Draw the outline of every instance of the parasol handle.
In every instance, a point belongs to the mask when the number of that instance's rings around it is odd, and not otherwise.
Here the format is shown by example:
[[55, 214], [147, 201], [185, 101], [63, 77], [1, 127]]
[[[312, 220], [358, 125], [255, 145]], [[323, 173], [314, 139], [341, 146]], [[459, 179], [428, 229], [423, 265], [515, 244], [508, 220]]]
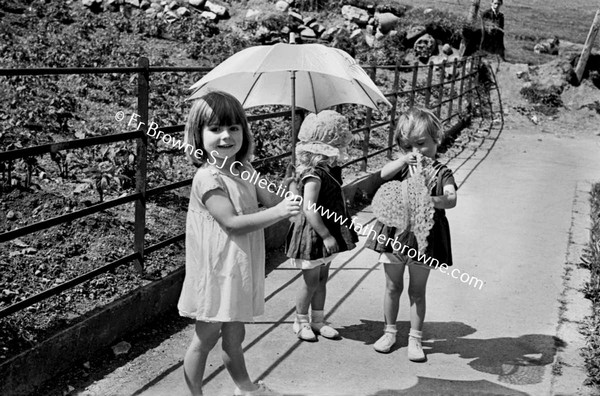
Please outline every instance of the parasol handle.
[[297, 141], [296, 120], [296, 114], [295, 107], [296, 109], [295, 98], [295, 86], [296, 74], [295, 76], [296, 71], [291, 69], [291, 95], [292, 113], [291, 117], [292, 129], [292, 166], [295, 166], [296, 162], [296, 145]]

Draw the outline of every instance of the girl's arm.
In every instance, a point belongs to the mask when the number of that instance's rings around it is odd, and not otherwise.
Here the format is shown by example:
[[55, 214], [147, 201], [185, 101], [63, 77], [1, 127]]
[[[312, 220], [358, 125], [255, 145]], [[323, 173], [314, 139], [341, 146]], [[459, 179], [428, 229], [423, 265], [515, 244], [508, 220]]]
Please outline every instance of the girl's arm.
[[409, 164], [416, 164], [416, 158], [415, 154], [411, 153], [406, 153], [408, 154], [403, 154], [395, 160], [387, 163], [381, 170], [381, 176], [383, 180], [389, 180], [393, 178], [401, 169]]
[[330, 254], [338, 252], [339, 248], [337, 242], [323, 222], [322, 218], [317, 211], [319, 209], [316, 205], [320, 191], [321, 183], [320, 179], [313, 177], [306, 177], [304, 184], [303, 210], [308, 221], [311, 226], [319, 235], [323, 240], [325, 247]]
[[432, 198], [435, 208], [442, 209], [450, 209], [455, 207], [457, 202], [457, 197], [456, 190], [453, 184], [446, 184], [443, 188], [444, 195], [440, 196], [433, 196]]
[[[285, 178], [280, 184], [271, 182], [264, 178], [260, 178], [256, 185], [257, 198], [260, 203], [264, 206], [269, 208], [275, 206], [284, 199], [284, 195], [286, 191], [288, 191], [290, 183], [294, 180], [291, 178]], [[262, 180], [266, 180], [263, 183]]]
[[298, 201], [293, 201], [285, 199], [275, 206], [265, 210], [256, 213], [240, 215], [237, 214], [227, 194], [222, 189], [214, 189], [205, 194], [204, 199], [204, 203], [210, 213], [215, 219], [229, 234], [238, 235], [244, 234], [264, 228], [277, 222], [300, 213], [300, 205]]

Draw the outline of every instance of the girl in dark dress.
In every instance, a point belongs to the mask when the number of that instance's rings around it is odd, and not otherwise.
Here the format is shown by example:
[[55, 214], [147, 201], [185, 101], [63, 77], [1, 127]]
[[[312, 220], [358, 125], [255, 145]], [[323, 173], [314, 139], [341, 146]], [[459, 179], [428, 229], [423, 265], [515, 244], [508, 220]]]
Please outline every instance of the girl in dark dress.
[[[384, 334], [373, 346], [377, 352], [388, 353], [396, 341], [396, 323], [399, 307], [399, 299], [403, 289], [403, 281], [404, 269], [408, 266], [410, 281], [408, 291], [410, 302], [410, 316], [411, 326], [408, 345], [408, 358], [412, 361], [426, 361], [421, 344], [422, 330], [426, 307], [425, 294], [430, 269], [435, 268], [429, 265], [434, 259], [441, 263], [440, 271], [452, 264], [449, 225], [444, 211], [456, 205], [456, 186], [451, 170], [434, 160], [431, 193], [434, 207], [434, 224], [427, 239], [428, 244], [424, 255], [417, 259], [407, 256], [404, 248], [400, 251], [395, 250], [389, 240], [395, 240], [414, 251], [418, 250], [415, 235], [410, 231], [399, 232], [393, 227], [389, 227], [378, 221], [373, 229], [376, 233], [371, 232], [364, 246], [380, 253], [379, 262], [383, 263], [386, 277], [386, 289], [384, 299], [384, 313], [385, 323]], [[409, 166], [416, 164], [416, 151], [431, 159], [435, 159], [442, 134], [441, 124], [437, 117], [428, 110], [413, 108], [399, 118], [395, 139], [402, 153], [397, 159], [385, 165], [380, 172], [384, 180], [403, 180], [409, 176]], [[378, 235], [385, 235], [384, 244], [378, 241]]]
[[[346, 149], [352, 138], [347, 120], [341, 114], [328, 110], [308, 115], [302, 125], [298, 137], [300, 141], [296, 147], [297, 155], [298, 193], [303, 199], [303, 212], [296, 218], [289, 231], [286, 250], [293, 266], [302, 270], [302, 285], [297, 294], [296, 309], [296, 319], [293, 325], [293, 330], [300, 339], [307, 341], [316, 341], [315, 333], [327, 338], [339, 338], [339, 332], [324, 320], [324, 308], [329, 267], [331, 262], [337, 253], [353, 249], [358, 239], [356, 233], [345, 224], [350, 223], [342, 190], [341, 168], [335, 164], [344, 158]], [[309, 319], [309, 306], [312, 310]]]

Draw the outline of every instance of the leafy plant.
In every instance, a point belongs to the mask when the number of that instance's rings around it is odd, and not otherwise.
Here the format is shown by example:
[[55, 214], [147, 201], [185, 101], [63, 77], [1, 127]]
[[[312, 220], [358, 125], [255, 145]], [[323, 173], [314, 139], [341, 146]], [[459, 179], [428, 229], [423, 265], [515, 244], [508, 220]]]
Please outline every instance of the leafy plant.
[[582, 350], [588, 374], [588, 378], [586, 382], [589, 385], [600, 386], [600, 182], [592, 187], [591, 210], [592, 221], [591, 240], [582, 258], [582, 266], [590, 270], [590, 281], [586, 283], [583, 291], [586, 298], [590, 299], [592, 302], [593, 315], [586, 321], [584, 330], [587, 340], [586, 346]]

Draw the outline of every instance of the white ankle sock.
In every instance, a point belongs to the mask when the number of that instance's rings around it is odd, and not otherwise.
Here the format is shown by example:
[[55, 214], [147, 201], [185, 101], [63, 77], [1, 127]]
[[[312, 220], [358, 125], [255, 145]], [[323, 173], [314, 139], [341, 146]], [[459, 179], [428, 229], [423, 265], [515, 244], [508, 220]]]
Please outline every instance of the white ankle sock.
[[296, 314], [296, 321], [299, 323], [307, 323], [309, 322], [309, 318], [308, 314]]
[[409, 336], [414, 337], [420, 339], [422, 338], [422, 331], [416, 330], [411, 328], [409, 332]]
[[397, 331], [397, 329], [396, 324], [386, 324], [384, 330], [384, 332], [388, 333], [392, 333], [392, 334], [396, 335]]

